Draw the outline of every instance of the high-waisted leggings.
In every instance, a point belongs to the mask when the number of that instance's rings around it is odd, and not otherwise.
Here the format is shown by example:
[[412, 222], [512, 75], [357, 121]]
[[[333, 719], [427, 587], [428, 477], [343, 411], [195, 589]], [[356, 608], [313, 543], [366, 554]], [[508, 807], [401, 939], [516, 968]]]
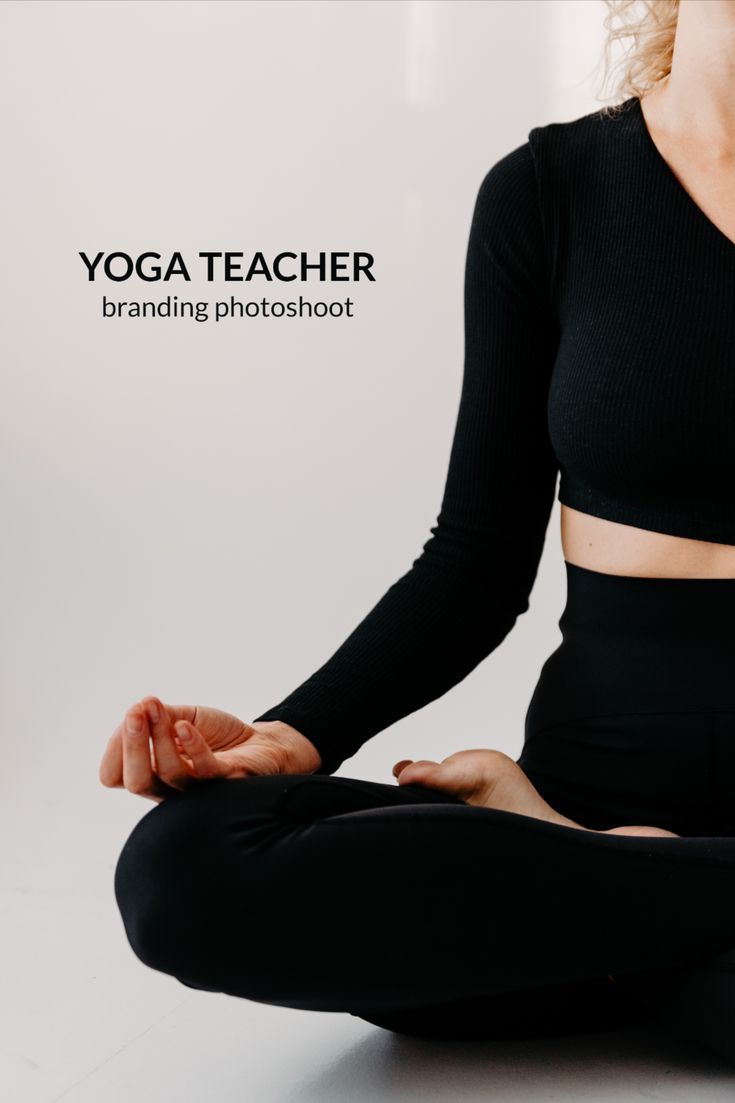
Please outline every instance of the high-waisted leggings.
[[[133, 828], [116, 863], [114, 887], [128, 941], [141, 961], [191, 987], [293, 1008], [350, 1013], [389, 1030], [434, 1037], [500, 1038], [588, 1031], [651, 1015], [735, 1061], [735, 579], [647, 578], [606, 574], [566, 563], [567, 601], [559, 623], [563, 641], [544, 663], [528, 708], [520, 765], [547, 802], [583, 827], [567, 827], [500, 810], [471, 806], [436, 790], [343, 777], [299, 774], [204, 781], [153, 806]], [[599, 834], [619, 824], [667, 827], [679, 838]], [[487, 740], [455, 732], [444, 753], [494, 742], [489, 721]]]

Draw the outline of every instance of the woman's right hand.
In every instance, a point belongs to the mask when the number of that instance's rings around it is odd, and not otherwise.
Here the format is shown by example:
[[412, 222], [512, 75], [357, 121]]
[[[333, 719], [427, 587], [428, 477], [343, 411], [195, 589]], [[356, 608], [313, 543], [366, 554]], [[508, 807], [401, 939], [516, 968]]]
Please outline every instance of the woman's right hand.
[[309, 739], [282, 721], [262, 721], [249, 724], [224, 711], [204, 706], [176, 706], [163, 704], [157, 697], [149, 696], [131, 706], [109, 740], [99, 768], [99, 781], [107, 787], [124, 788], [135, 794], [158, 802], [203, 780], [218, 777], [234, 778], [258, 775], [312, 773], [321, 766], [321, 756]]

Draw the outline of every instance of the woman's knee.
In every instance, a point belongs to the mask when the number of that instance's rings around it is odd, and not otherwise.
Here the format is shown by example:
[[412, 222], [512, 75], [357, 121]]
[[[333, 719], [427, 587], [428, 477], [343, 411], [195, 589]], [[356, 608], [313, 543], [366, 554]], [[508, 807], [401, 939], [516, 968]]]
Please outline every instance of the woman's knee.
[[196, 845], [197, 837], [208, 817], [209, 796], [203, 789], [186, 794], [178, 794], [154, 806], [137, 823], [128, 837], [117, 860], [114, 876], [114, 891], [128, 940], [136, 955], [151, 967], [169, 971], [170, 934], [177, 931], [177, 915], [184, 923], [192, 908], [191, 891], [200, 878], [197, 855], [201, 855], [201, 845]]
[[[393, 795], [393, 789], [373, 783], [307, 774], [207, 781], [154, 807], [133, 829], [119, 857], [115, 873], [115, 892], [129, 943], [141, 962], [193, 986], [297, 1007], [322, 998], [330, 1009], [331, 987], [341, 984], [339, 954], [332, 954], [332, 937], [328, 932], [334, 915], [350, 903], [351, 893], [339, 871], [347, 841], [343, 832], [314, 833], [316, 822], [378, 806], [410, 801], [410, 794]], [[382, 907], [377, 896], [370, 905], [374, 910]], [[295, 908], [300, 921], [294, 926]]]
[[152, 808], [133, 828], [117, 860], [114, 876], [114, 892], [128, 940], [138, 959], [153, 968], [177, 976], [205, 979], [207, 960], [214, 961], [217, 954], [217, 933], [228, 921], [233, 901], [247, 891], [249, 856], [262, 843], [265, 832], [279, 826], [276, 778], [250, 778], [246, 779], [213, 779], [169, 798]]

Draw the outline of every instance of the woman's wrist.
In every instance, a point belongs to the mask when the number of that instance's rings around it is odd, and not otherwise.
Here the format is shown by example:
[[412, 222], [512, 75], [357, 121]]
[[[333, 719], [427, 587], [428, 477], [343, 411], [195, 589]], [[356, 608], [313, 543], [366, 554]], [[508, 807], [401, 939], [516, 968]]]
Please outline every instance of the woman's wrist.
[[292, 772], [307, 773], [312, 773], [321, 767], [322, 761], [320, 753], [313, 743], [306, 736], [291, 725], [281, 720], [253, 721], [250, 726], [257, 731], [271, 735], [286, 749], [289, 762], [292, 766]]

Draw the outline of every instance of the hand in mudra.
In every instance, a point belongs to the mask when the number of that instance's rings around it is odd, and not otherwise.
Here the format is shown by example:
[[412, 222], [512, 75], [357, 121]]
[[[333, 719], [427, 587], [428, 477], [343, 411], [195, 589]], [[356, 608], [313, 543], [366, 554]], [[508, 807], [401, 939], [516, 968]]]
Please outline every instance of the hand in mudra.
[[[430, 760], [400, 760], [392, 769], [400, 785], [422, 785], [449, 793], [469, 804], [512, 812], [583, 830], [594, 830], [583, 826], [555, 811], [538, 792], [518, 764], [509, 756], [497, 750], [480, 749], [455, 752], [440, 763]], [[677, 837], [675, 833], [653, 826], [631, 826], [625, 825], [597, 833]]]
[[235, 778], [253, 775], [311, 773], [321, 765], [320, 755], [311, 742], [297, 730], [279, 721], [266, 721], [249, 724], [222, 710], [203, 706], [167, 705], [152, 695], [131, 706], [109, 740], [99, 768], [99, 780], [107, 787], [123, 788], [158, 802], [203, 780], [219, 777]]

